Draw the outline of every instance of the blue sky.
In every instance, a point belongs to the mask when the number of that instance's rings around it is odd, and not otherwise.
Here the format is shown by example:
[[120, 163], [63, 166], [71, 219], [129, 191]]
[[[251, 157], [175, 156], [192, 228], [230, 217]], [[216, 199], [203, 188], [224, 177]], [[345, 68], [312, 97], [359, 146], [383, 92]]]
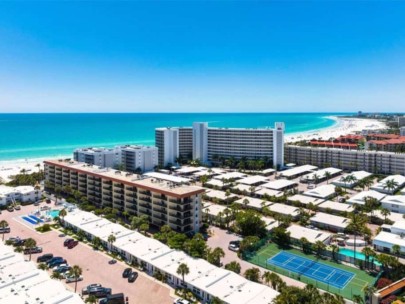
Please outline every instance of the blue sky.
[[277, 1], [208, 1], [191, 1], [186, 2], [170, 1], [36, 2], [32, 1], [0, 2], [0, 112], [259, 112], [390, 111], [405, 111], [405, 1], [309, 1]]

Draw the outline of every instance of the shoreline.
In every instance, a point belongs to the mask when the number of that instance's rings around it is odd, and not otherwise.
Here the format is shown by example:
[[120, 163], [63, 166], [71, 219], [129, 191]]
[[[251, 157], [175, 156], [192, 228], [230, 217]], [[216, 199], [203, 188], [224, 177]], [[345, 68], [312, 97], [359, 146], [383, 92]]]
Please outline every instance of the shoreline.
[[[360, 131], [364, 129], [378, 129], [387, 128], [386, 124], [378, 120], [374, 119], [354, 118], [334, 116], [327, 116], [325, 117], [336, 121], [336, 123], [330, 127], [295, 133], [290, 133], [285, 135], [285, 143], [289, 143], [302, 140], [319, 139], [328, 139], [332, 137], [337, 137], [344, 134], [348, 134]], [[36, 172], [39, 168], [35, 165], [40, 164], [42, 169], [44, 160], [52, 158], [56, 159], [61, 158], [73, 158], [73, 154], [68, 155], [47, 156], [35, 158], [0, 160], [0, 180], [6, 183], [9, 179], [8, 176], [18, 174], [23, 169], [27, 170], [27, 173]]]

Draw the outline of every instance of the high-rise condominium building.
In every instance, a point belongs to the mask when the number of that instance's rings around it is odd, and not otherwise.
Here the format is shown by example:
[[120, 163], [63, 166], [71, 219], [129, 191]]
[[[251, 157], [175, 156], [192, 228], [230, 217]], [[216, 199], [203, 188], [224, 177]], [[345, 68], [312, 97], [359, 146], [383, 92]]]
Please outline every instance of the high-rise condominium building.
[[87, 198], [89, 202], [100, 208], [109, 207], [137, 216], [146, 215], [152, 225], [159, 227], [163, 225], [168, 225], [176, 231], [185, 233], [199, 230], [201, 223], [201, 195], [205, 190], [199, 187], [186, 185], [160, 180], [156, 178], [145, 178], [141, 176], [108, 168], [101, 169], [97, 166], [66, 160], [50, 160], [44, 162], [46, 185], [59, 186], [63, 189], [68, 186], [73, 190], [78, 191]]
[[[201, 122], [193, 123], [193, 128], [160, 128], [156, 129], [156, 145], [159, 150], [159, 165], [164, 166], [176, 163], [176, 159], [179, 157], [190, 159], [198, 159], [204, 163], [208, 163], [212, 162], [218, 157], [223, 157], [228, 158], [233, 157], [237, 159], [243, 158], [252, 159], [267, 158], [272, 160], [274, 167], [280, 167], [284, 165], [284, 123], [276, 123], [274, 128], [249, 129], [245, 128], [210, 128], [207, 123]], [[192, 151], [192, 155], [186, 155], [185, 151]], [[182, 132], [188, 135], [182, 137], [178, 134]]]
[[117, 146], [114, 148], [82, 148], [74, 150], [74, 160], [76, 161], [98, 166], [100, 167], [117, 168], [121, 167], [125, 171], [133, 172], [138, 171], [142, 172], [153, 171], [158, 164], [158, 148], [150, 146], [124, 145], [122, 146]]
[[404, 127], [405, 125], [405, 116], [401, 116], [399, 117], [398, 118], [398, 126], [400, 127]]
[[400, 134], [401, 136], [405, 136], [405, 127], [401, 127], [400, 130]]

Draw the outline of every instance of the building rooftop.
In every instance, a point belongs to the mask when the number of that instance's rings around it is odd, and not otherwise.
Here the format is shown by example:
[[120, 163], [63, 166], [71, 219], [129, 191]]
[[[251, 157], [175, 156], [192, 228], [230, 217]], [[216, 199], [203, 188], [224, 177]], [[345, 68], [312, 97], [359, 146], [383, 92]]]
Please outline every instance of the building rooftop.
[[[251, 187], [253, 187], [248, 185], [242, 184], [238, 184], [234, 186], [233, 185], [232, 189], [238, 190], [242, 192], [246, 191], [246, 192], [250, 193], [251, 191]], [[255, 187], [255, 191], [257, 187], [253, 186], [254, 189]]]
[[285, 177], [288, 178], [289, 178], [305, 174], [306, 173], [308, 173], [317, 169], [318, 167], [310, 165], [305, 165], [296, 167], [280, 172], [280, 175]]
[[340, 212], [351, 212], [354, 210], [353, 206], [349, 204], [341, 203], [333, 201], [328, 200], [318, 205], [319, 208], [325, 210], [329, 209]]
[[398, 245], [402, 247], [403, 248], [405, 248], [405, 238], [401, 238], [401, 236], [400, 235], [384, 231], [381, 231], [379, 234], [374, 237], [373, 244], [381, 245], [383, 244]]
[[284, 179], [278, 179], [280, 180], [275, 180], [262, 185], [260, 186], [262, 187], [281, 191], [285, 189], [294, 187], [298, 185], [297, 182], [292, 181]]
[[279, 197], [283, 195], [284, 193], [281, 191], [274, 190], [266, 188], [261, 188], [260, 186], [260, 189], [255, 191], [255, 194], [261, 196], [265, 195]]
[[276, 213], [286, 215], [290, 215], [293, 217], [294, 217], [298, 216], [299, 208], [279, 203], [275, 203], [267, 207], [270, 209], [270, 210]]
[[212, 216], [218, 216], [220, 212], [221, 213], [223, 214], [224, 210], [228, 208], [226, 207], [221, 205], [215, 204], [209, 203], [211, 204], [205, 204], [203, 209], [202, 211], [203, 213], [207, 213]]
[[232, 193], [227, 197], [226, 194], [227, 193], [223, 191], [213, 190], [207, 190], [205, 194], [207, 197], [212, 198], [217, 198], [221, 200], [225, 200], [233, 198], [238, 196]]
[[214, 177], [216, 179], [222, 180], [223, 179], [233, 179], [235, 180], [245, 178], [247, 175], [243, 173], [237, 172], [230, 172], [222, 174], [221, 174]]
[[[381, 192], [386, 193], [394, 193], [402, 188], [405, 184], [405, 177], [401, 175], [391, 175], [378, 182], [378, 183], [370, 188], [371, 189]], [[391, 180], [395, 181], [398, 185], [396, 188], [391, 190], [386, 187], [386, 182]]]
[[200, 187], [177, 184], [173, 182], [164, 181], [157, 177], [152, 178], [150, 177], [144, 178], [137, 175], [108, 168], [100, 168], [96, 166], [69, 160], [48, 160], [43, 163], [50, 165], [58, 166], [63, 168], [75, 170], [80, 173], [89, 174], [93, 176], [110, 180], [118, 183], [122, 183], [127, 185], [141, 188], [179, 198], [187, 197], [198, 194], [203, 193], [204, 189]]
[[269, 217], [262, 216], [261, 218], [266, 224], [266, 229], [269, 231], [279, 226], [281, 224], [278, 221], [273, 218]]
[[313, 205], [318, 205], [326, 200], [322, 199], [307, 196], [299, 194], [297, 194], [290, 197], [288, 197], [288, 201], [292, 202], [297, 201], [301, 203], [302, 204], [307, 205], [310, 203], [315, 204]]
[[236, 203], [245, 206], [244, 201], [247, 200], [249, 201], [247, 207], [258, 209], [260, 209], [265, 206], [268, 206], [273, 203], [256, 198], [252, 198], [252, 197], [245, 196], [234, 202]]
[[144, 173], [143, 175], [148, 177], [155, 178], [160, 180], [167, 181], [180, 184], [182, 183], [186, 184], [190, 182], [190, 179], [177, 176], [173, 175], [166, 174], [158, 172], [147, 172], [149, 173]]
[[329, 240], [332, 235], [330, 233], [318, 230], [311, 229], [296, 225], [293, 224], [287, 228], [287, 232], [290, 232], [290, 236], [295, 239], [299, 240], [304, 237], [305, 238], [311, 243], [316, 243], [317, 241], [321, 241], [325, 243], [328, 239]]
[[367, 190], [369, 191], [363, 191], [353, 196], [349, 199], [346, 202], [350, 204], [354, 204], [363, 205], [365, 204], [365, 200], [367, 197], [371, 197], [376, 199], [379, 201], [381, 201], [386, 195], [376, 191], [372, 190]]
[[207, 181], [205, 184], [215, 187], [223, 188], [224, 187], [224, 183], [220, 180], [214, 179], [210, 179], [212, 180]]
[[323, 185], [319, 186], [314, 189], [304, 192], [304, 195], [323, 199], [327, 199], [334, 196], [335, 194], [335, 186], [330, 184], [326, 184], [328, 185]]
[[[358, 184], [358, 182], [362, 180], [371, 176], [373, 174], [365, 171], [354, 171], [349, 174], [346, 174], [340, 177], [333, 181], [332, 182], [334, 185], [342, 187], [347, 187], [351, 188]], [[350, 175], [352, 175], [355, 179], [354, 181], [350, 182], [345, 181], [345, 178]]]
[[329, 214], [321, 212], [317, 212], [315, 216], [311, 217], [310, 220], [312, 222], [328, 225], [345, 229], [348, 225], [350, 221], [347, 218], [339, 216]]
[[254, 185], [268, 182], [269, 180], [268, 178], [260, 175], [254, 175], [238, 180], [237, 183], [241, 184], [250, 185]]
[[327, 168], [321, 169], [314, 172], [309, 173], [302, 176], [301, 180], [311, 181], [315, 181], [315, 178], [320, 179], [321, 179], [325, 178], [325, 174], [328, 173], [332, 176], [334, 176], [342, 172], [342, 171], [343, 170], [331, 167], [329, 167]]
[[381, 200], [381, 203], [388, 204], [392, 204], [400, 206], [405, 206], [405, 196], [403, 195], [391, 195], [387, 196]]

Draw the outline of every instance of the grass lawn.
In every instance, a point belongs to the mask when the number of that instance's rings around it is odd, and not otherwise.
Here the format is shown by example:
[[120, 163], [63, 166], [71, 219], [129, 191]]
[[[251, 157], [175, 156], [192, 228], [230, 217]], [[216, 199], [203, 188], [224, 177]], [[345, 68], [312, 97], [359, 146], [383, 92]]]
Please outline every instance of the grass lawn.
[[[360, 295], [364, 296], [363, 288], [368, 285], [373, 285], [376, 278], [359, 269], [341, 264], [325, 259], [326, 260], [321, 259], [317, 262], [327, 265], [353, 273], [355, 275], [348, 284], [342, 289], [337, 288], [320, 281], [301, 275], [300, 279], [298, 274], [282, 268], [267, 264], [266, 261], [283, 250], [279, 248], [276, 244], [270, 243], [259, 250], [253, 255], [245, 259], [249, 262], [278, 273], [301, 281], [308, 284], [311, 284], [323, 290], [338, 294], [348, 299], [352, 299], [353, 295]], [[286, 251], [312, 260], [317, 260], [317, 257], [311, 254], [305, 254], [299, 250], [293, 249], [284, 250]]]

